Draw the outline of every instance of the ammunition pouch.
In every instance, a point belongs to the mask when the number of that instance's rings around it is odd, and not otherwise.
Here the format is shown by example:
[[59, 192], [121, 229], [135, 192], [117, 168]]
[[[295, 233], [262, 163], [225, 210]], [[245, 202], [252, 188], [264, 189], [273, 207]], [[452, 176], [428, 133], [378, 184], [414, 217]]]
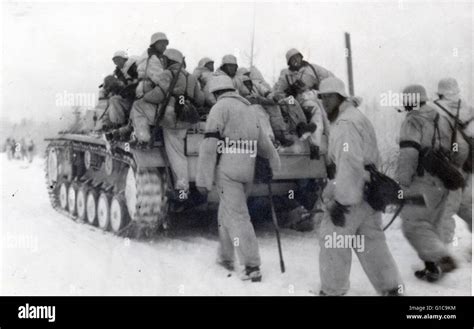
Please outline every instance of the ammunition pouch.
[[327, 172], [327, 175], [330, 180], [334, 179], [335, 178], [336, 170], [336, 165], [334, 163], [330, 163], [326, 168]]

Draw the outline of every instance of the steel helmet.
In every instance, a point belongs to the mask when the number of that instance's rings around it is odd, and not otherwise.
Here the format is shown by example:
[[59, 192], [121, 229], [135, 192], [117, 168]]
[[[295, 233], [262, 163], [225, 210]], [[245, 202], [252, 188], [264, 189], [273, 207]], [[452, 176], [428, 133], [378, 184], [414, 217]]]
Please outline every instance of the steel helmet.
[[198, 67], [203, 67], [207, 64], [213, 62], [211, 63], [215, 62], [211, 59], [207, 57], [205, 57], [201, 59], [198, 63]]
[[155, 33], [151, 36], [150, 46], [154, 44], [158, 41], [163, 40], [165, 40], [169, 42], [168, 38], [166, 37], [165, 33], [159, 32]]
[[211, 77], [213, 78], [209, 81], [209, 90], [211, 93], [222, 90], [230, 89], [235, 90], [233, 83], [230, 77], [226, 75], [218, 75], [218, 76]]
[[118, 57], [126, 59], [130, 58], [129, 57], [126, 51], [122, 50], [119, 50], [115, 52], [112, 58], [113, 59]]
[[164, 51], [163, 56], [167, 57], [168, 59], [176, 62], [181, 63], [183, 59], [183, 57], [182, 53], [178, 50], [171, 48], [169, 48]]
[[330, 77], [321, 81], [319, 88], [318, 95], [325, 94], [336, 93], [342, 96], [343, 97], [348, 97], [348, 93], [347, 95], [345, 88], [345, 85], [343, 81], [335, 77]]
[[251, 73], [248, 68], [243, 67], [239, 67], [237, 71], [237, 75], [246, 76], [247, 76]]
[[[417, 95], [418, 98], [419, 96], [419, 102], [424, 102], [428, 101], [427, 93], [424, 87], [421, 85], [413, 84], [415, 85], [410, 85], [406, 87], [403, 91], [403, 94], [406, 95]], [[420, 105], [418, 104], [413, 104], [416, 105]]]
[[286, 60], [288, 65], [290, 60], [294, 55], [300, 54], [299, 55], [303, 56], [297, 49], [293, 48], [289, 50], [288, 50], [286, 54]]
[[456, 79], [452, 78], [444, 78], [439, 81], [438, 86], [438, 93], [439, 95], [448, 96], [452, 96], [456, 95], [460, 93], [460, 90], [457, 82]]
[[222, 62], [221, 66], [225, 64], [233, 64], [237, 65], [237, 58], [233, 55], [228, 54], [230, 55], [226, 55], [222, 58]]

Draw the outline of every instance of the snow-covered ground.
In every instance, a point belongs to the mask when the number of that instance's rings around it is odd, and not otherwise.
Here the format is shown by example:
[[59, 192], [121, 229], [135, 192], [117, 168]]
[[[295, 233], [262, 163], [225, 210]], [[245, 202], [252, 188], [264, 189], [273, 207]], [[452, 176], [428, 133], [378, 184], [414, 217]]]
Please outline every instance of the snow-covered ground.
[[[262, 222], [255, 224], [262, 258], [263, 282], [257, 284], [241, 281], [235, 273], [230, 274], [215, 264], [217, 241], [216, 224], [204, 216], [188, 219], [180, 223], [177, 228], [166, 237], [158, 237], [149, 242], [132, 241], [114, 236], [87, 225], [77, 223], [55, 212], [50, 206], [45, 187], [42, 159], [36, 159], [30, 165], [17, 161], [7, 161], [5, 154], [0, 154], [1, 180], [1, 264], [0, 295], [284, 295], [312, 295], [309, 291], [319, 291], [318, 253], [319, 249], [315, 232], [303, 233], [287, 230], [282, 231], [282, 245], [287, 270], [285, 274], [280, 273], [276, 241], [270, 223]], [[405, 282], [408, 295], [471, 295], [471, 235], [462, 221], [457, 219], [457, 245], [452, 247], [461, 267], [437, 284], [424, 283], [414, 277], [413, 272], [422, 267], [422, 263], [402, 235], [398, 219], [387, 232], [387, 239]], [[358, 259], [354, 255], [352, 267], [350, 295], [376, 295], [361, 267]]]

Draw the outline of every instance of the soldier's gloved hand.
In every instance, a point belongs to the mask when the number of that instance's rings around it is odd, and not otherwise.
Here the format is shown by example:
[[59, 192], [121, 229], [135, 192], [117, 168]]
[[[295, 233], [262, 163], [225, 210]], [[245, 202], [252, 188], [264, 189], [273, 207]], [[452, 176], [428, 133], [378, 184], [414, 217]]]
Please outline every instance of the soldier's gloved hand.
[[252, 104], [259, 104], [260, 102], [259, 103], [259, 98], [255, 95], [250, 95], [245, 98]]
[[284, 96], [280, 94], [276, 94], [273, 96], [273, 100], [278, 103], [284, 99]]
[[330, 217], [332, 221], [335, 226], [344, 227], [345, 225], [345, 216], [349, 211], [349, 207], [341, 204], [337, 201], [333, 201], [335, 202], [329, 208]]

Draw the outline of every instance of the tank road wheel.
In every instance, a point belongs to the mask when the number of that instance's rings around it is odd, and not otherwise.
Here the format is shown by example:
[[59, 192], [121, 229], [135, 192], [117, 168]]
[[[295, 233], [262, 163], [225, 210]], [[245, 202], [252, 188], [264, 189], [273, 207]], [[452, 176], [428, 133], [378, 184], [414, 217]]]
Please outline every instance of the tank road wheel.
[[111, 229], [114, 233], [118, 234], [122, 228], [123, 228], [129, 223], [129, 218], [125, 203], [120, 197], [114, 196], [111, 202], [110, 209], [110, 223]]
[[87, 221], [90, 225], [94, 225], [94, 227], [97, 223], [97, 193], [92, 189], [87, 193], [86, 204], [86, 213]]
[[80, 221], [85, 221], [86, 219], [86, 198], [87, 194], [86, 191], [87, 191], [85, 187], [80, 187], [77, 191], [76, 203], [77, 217]]
[[65, 210], [67, 209], [68, 203], [68, 187], [66, 183], [64, 182], [63, 181], [60, 185], [59, 190], [59, 203], [61, 208]]
[[59, 173], [58, 168], [58, 159], [57, 150], [54, 148], [50, 148], [47, 152], [47, 182], [49, 186], [53, 187], [57, 182]]
[[76, 203], [77, 195], [76, 190], [77, 192], [77, 186], [74, 185], [76, 184], [71, 184], [68, 189], [67, 197], [68, 195], [67, 204], [68, 202], [67, 207], [69, 212], [72, 216], [76, 215]]
[[97, 210], [98, 226], [105, 231], [109, 230], [110, 222], [110, 205], [109, 198], [106, 193], [102, 192], [99, 197], [97, 205]]
[[166, 193], [167, 185], [166, 176], [156, 168], [142, 168], [135, 171], [131, 167], [127, 173], [125, 191], [125, 202], [131, 219], [137, 227], [144, 228], [139, 235], [144, 232], [149, 232], [154, 230], [161, 226], [165, 221], [168, 210], [168, 201]]
[[60, 206], [59, 201], [59, 189], [58, 178], [59, 174], [58, 165], [58, 158], [57, 149], [53, 148], [48, 148], [46, 152], [46, 161], [45, 172], [47, 188], [51, 205], [55, 210]]

